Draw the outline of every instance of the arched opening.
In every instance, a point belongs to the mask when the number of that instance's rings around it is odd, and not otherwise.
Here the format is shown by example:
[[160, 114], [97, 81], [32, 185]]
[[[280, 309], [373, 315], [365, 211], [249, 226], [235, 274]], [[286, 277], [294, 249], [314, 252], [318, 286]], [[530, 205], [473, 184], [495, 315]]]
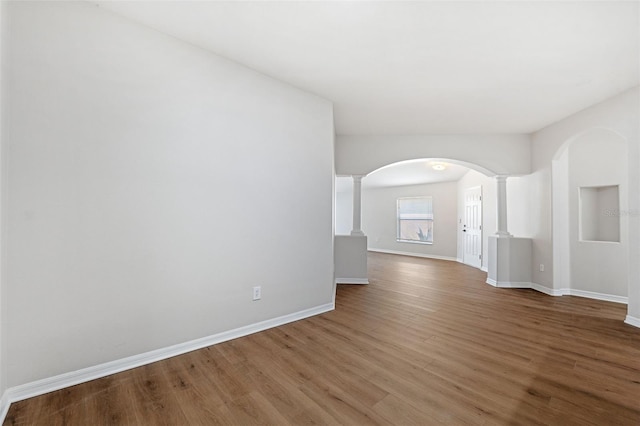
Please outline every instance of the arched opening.
[[445, 167], [448, 165], [452, 165], [474, 170], [488, 177], [496, 176], [494, 175], [498, 174], [487, 168], [477, 164], [452, 158], [432, 157], [422, 157], [418, 158], [414, 158], [393, 162], [377, 168], [369, 172], [367, 176], [386, 170], [406, 166], [412, 166], [418, 164], [424, 164], [427, 168], [437, 163], [445, 163]]
[[[486, 271], [488, 267], [488, 246], [487, 237], [496, 233], [496, 185], [493, 177], [497, 174], [482, 166], [464, 161], [448, 158], [419, 158], [396, 162], [377, 168], [362, 178], [362, 229], [367, 238], [367, 250], [458, 261]], [[353, 180], [352, 176], [336, 177], [336, 234], [349, 235], [352, 226]], [[429, 236], [412, 238], [402, 233], [404, 224], [399, 207], [403, 200], [428, 199], [430, 217], [424, 217], [423, 221], [431, 220], [431, 224], [421, 223], [413, 228], [415, 235]], [[475, 216], [478, 220], [475, 224], [475, 235], [469, 217], [465, 197], [469, 191], [475, 191]]]
[[626, 238], [628, 223], [627, 140], [619, 134], [606, 128], [593, 128], [576, 135], [566, 141], [559, 149], [552, 162], [552, 187], [553, 277], [555, 294], [570, 294], [626, 303], [628, 291], [628, 242]]

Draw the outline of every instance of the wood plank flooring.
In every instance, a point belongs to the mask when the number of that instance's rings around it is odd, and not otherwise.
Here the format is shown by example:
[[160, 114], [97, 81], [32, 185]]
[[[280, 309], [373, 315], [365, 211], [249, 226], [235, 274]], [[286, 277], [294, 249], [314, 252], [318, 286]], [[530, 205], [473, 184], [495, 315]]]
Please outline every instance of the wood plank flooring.
[[623, 323], [626, 310], [624, 305], [575, 297], [552, 297], [530, 290], [496, 289], [484, 283], [487, 274], [454, 262], [373, 253], [369, 254], [370, 286], [339, 285], [335, 311], [94, 381], [13, 404], [4, 425], [226, 425], [381, 424], [414, 425], [462, 424], [487, 425], [640, 425], [640, 330]]

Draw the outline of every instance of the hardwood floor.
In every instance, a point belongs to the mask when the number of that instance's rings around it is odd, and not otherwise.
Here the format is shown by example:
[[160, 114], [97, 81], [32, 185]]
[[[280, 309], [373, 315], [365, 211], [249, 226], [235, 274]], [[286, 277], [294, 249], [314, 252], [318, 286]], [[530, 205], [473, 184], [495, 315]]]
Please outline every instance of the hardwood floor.
[[92, 425], [139, 424], [177, 425], [324, 424], [396, 424], [400, 425], [467, 424], [640, 425], [640, 330], [623, 323], [626, 309], [624, 305], [575, 297], [550, 297], [531, 290], [496, 289], [484, 283], [487, 274], [454, 262], [370, 253], [370, 286], [339, 285], [335, 311], [52, 393], [13, 404], [4, 425]]

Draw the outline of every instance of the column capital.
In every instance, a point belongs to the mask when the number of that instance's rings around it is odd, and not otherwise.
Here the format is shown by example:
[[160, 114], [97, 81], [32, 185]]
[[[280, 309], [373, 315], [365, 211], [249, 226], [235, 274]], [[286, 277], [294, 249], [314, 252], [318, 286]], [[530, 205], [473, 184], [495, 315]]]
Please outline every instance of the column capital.
[[354, 181], [360, 181], [365, 177], [367, 176], [365, 175], [353, 175], [350, 177], [352, 177]]

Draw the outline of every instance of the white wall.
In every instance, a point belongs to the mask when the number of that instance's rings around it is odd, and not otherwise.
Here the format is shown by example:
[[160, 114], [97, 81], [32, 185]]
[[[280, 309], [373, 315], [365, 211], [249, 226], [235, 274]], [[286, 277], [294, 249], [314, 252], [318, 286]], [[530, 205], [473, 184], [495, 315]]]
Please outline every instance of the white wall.
[[[620, 217], [620, 241], [615, 243], [605, 242], [581, 241], [579, 228], [581, 221], [579, 206], [579, 188], [585, 186], [620, 185], [619, 206], [608, 206], [606, 209], [628, 211], [627, 192], [626, 141], [620, 136], [608, 130], [596, 129], [585, 133], [574, 140], [568, 148], [569, 183], [568, 188], [569, 206], [570, 270], [571, 289], [625, 297], [628, 291], [628, 257], [628, 216]], [[604, 216], [606, 212], [602, 211], [597, 214]]]
[[[362, 229], [368, 237], [368, 248], [374, 250], [381, 250], [455, 259], [457, 248], [456, 224], [457, 206], [457, 182], [446, 182], [433, 184], [367, 189], [362, 192]], [[397, 232], [396, 218], [397, 208], [397, 199], [403, 197], [417, 197], [420, 196], [433, 196], [434, 228], [433, 234], [434, 240], [432, 245], [401, 242], [396, 242]]]
[[[571, 248], [570, 235], [571, 224], [569, 214], [569, 150], [565, 148], [564, 152], [552, 161], [551, 171], [552, 181], [552, 216], [551, 221], [554, 231], [552, 236], [553, 258], [553, 264], [564, 265], [564, 267], [553, 268], [553, 288], [557, 290], [566, 289], [571, 287], [571, 276], [570, 272], [571, 258]], [[551, 268], [553, 265], [549, 265], [545, 268]], [[540, 266], [534, 264], [534, 271], [536, 266]]]
[[[532, 205], [536, 203], [536, 194], [532, 193], [529, 181], [526, 176], [518, 177], [516, 176], [507, 178], [507, 216], [508, 230], [514, 237], [531, 238], [532, 234], [531, 217]], [[495, 179], [492, 185], [496, 186]]]
[[482, 135], [441, 135], [436, 135], [336, 136], [336, 173], [343, 175], [365, 175], [381, 167], [401, 161], [423, 158], [457, 160], [463, 165], [472, 164], [479, 166], [488, 175], [516, 175], [527, 174], [531, 171], [530, 154], [530, 136], [518, 134]]
[[554, 157], [562, 155], [561, 147], [583, 132], [599, 128], [604, 128], [617, 133], [627, 140], [628, 158], [627, 169], [628, 184], [627, 201], [629, 210], [628, 219], [628, 280], [629, 315], [640, 319], [640, 263], [636, 261], [640, 256], [640, 217], [637, 213], [640, 209], [640, 194], [637, 190], [640, 185], [640, 175], [638, 171], [640, 164], [640, 145], [638, 137], [639, 91], [637, 87], [564, 119], [532, 135], [532, 175], [526, 178], [537, 203], [532, 206], [533, 252], [533, 265], [544, 263], [546, 267], [544, 272], [540, 272], [537, 268], [533, 267], [533, 279], [535, 283], [550, 287], [555, 287], [553, 281], [552, 246], [551, 163]]
[[[349, 235], [352, 229], [353, 215], [353, 189], [352, 186], [350, 190], [343, 189], [343, 190], [335, 193], [335, 231], [336, 235]], [[350, 181], [353, 178], [349, 177]]]
[[[332, 213], [333, 123], [330, 103], [167, 36], [132, 23], [88, 3], [26, 2], [9, 6], [10, 26], [6, 48], [10, 66], [5, 100], [11, 124], [3, 148], [8, 148], [9, 186], [6, 271], [4, 287], [3, 338], [8, 387], [205, 336], [332, 302], [333, 293]], [[251, 302], [252, 286], [262, 285], [262, 301]]]
[[[6, 70], [8, 63], [5, 57], [7, 38], [8, 33], [7, 28], [8, 21], [6, 11], [7, 2], [0, 1], [0, 398], [3, 397], [6, 389], [6, 381], [7, 371], [5, 359], [6, 343], [5, 345], [7, 322], [5, 304], [5, 277], [6, 271], [4, 259], [5, 249], [4, 250], [5, 243], [6, 197], [7, 193], [6, 188], [7, 181], [6, 176], [7, 169], [6, 164], [6, 159], [5, 142], [7, 138], [6, 130], [5, 99]], [[4, 402], [0, 399], [0, 417]]]

